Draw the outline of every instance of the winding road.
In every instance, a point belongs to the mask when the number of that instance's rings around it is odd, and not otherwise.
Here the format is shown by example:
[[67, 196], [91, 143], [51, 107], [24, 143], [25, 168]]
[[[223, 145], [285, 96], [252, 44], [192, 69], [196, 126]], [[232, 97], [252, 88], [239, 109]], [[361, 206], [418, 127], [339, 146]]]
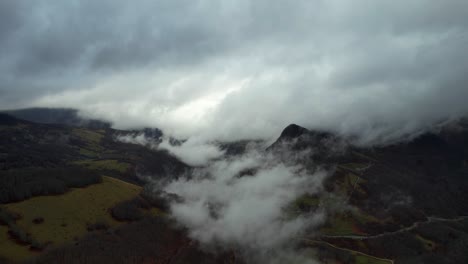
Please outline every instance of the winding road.
[[360, 240], [365, 240], [379, 238], [387, 236], [395, 235], [401, 233], [410, 231], [422, 225], [431, 223], [440, 222], [455, 222], [462, 221], [468, 219], [468, 216], [459, 216], [459, 217], [451, 219], [447, 218], [433, 217], [427, 217], [426, 221], [421, 221], [413, 223], [412, 225], [395, 231], [390, 232], [386, 232], [379, 234], [362, 236], [364, 235], [329, 235], [323, 236], [320, 238], [340, 238]]
[[369, 255], [365, 253], [347, 248], [339, 247], [329, 242], [323, 240], [320, 238], [340, 238], [356, 240], [365, 240], [379, 238], [387, 236], [395, 235], [401, 233], [410, 231], [422, 225], [431, 223], [442, 222], [456, 222], [466, 220], [468, 219], [468, 216], [460, 216], [456, 218], [442, 218], [432, 216], [434, 217], [429, 217], [424, 221], [416, 222], [410, 226], [391, 232], [385, 232], [380, 234], [364, 236], [360, 235], [340, 235], [326, 236], [322, 236], [317, 239], [309, 238], [305, 237], [300, 239], [303, 241], [307, 242], [324, 244], [339, 250], [347, 251], [352, 253], [361, 255], [390, 263], [390, 264], [394, 264], [394, 260], [390, 259], [380, 258], [375, 256]]

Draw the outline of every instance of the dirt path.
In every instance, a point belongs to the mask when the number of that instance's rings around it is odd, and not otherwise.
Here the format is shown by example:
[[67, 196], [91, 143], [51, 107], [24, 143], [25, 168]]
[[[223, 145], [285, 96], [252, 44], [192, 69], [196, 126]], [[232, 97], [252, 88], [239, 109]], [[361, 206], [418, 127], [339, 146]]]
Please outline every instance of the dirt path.
[[357, 254], [383, 261], [385, 261], [391, 264], [394, 264], [394, 260], [390, 259], [381, 258], [374, 256], [358, 251], [346, 248], [339, 247], [331, 243], [326, 241], [320, 240], [320, 238], [342, 238], [347, 239], [362, 240], [373, 239], [397, 234], [410, 231], [422, 225], [430, 223], [439, 222], [455, 222], [462, 221], [468, 219], [468, 216], [458, 216], [460, 217], [450, 219], [446, 218], [434, 217], [429, 217], [424, 221], [417, 222], [407, 227], [391, 232], [387, 232], [375, 235], [364, 236], [358, 235], [345, 235], [327, 236], [323, 236], [319, 237], [319, 240], [314, 239], [310, 238], [300, 238], [300, 240], [312, 243], [324, 244], [337, 249]]
[[300, 239], [307, 242], [315, 243], [324, 244], [339, 250], [347, 251], [352, 253], [361, 255], [378, 260], [385, 261], [391, 264], [394, 264], [394, 260], [389, 259], [381, 258], [363, 253], [364, 252], [356, 251], [351, 249], [339, 247], [328, 242], [320, 240], [316, 240], [305, 238]]

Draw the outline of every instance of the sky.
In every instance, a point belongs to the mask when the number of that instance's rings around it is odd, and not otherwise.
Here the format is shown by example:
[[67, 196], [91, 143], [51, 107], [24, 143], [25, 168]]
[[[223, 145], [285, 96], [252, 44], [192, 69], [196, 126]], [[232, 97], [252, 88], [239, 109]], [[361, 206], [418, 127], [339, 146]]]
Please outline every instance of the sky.
[[4, 0], [0, 3], [0, 109], [10, 109], [36, 106], [78, 108], [84, 116], [111, 120], [116, 128], [159, 127], [167, 134], [182, 138], [191, 136], [213, 140], [264, 139], [275, 137], [291, 122], [313, 129], [330, 129], [344, 134], [360, 136], [369, 142], [390, 140], [430, 127], [439, 122], [464, 116], [468, 114], [468, 51], [468, 0], [431, 1], [316, 0], [278, 1], [267, 0], [245, 1], [170, 0], [141, 0], [135, 1], [113, 0], [49, 1]]

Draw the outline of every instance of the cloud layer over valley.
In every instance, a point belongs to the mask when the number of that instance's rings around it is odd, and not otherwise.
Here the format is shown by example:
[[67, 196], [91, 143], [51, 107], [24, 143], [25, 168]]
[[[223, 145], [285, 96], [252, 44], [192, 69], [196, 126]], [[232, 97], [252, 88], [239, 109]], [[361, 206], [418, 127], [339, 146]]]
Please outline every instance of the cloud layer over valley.
[[[292, 259], [288, 255], [287, 250], [293, 251], [299, 237], [313, 234], [315, 229], [325, 221], [325, 212], [320, 210], [305, 214], [298, 215], [293, 206], [296, 199], [303, 195], [312, 195], [320, 193], [323, 189], [322, 184], [327, 175], [325, 171], [311, 171], [300, 165], [293, 160], [281, 161], [271, 153], [252, 149], [243, 155], [217, 160], [209, 163], [204, 167], [196, 169], [186, 176], [174, 180], [163, 186], [165, 192], [177, 195], [178, 199], [171, 204], [171, 214], [179, 223], [188, 228], [190, 236], [205, 245], [222, 248], [231, 247], [237, 249], [244, 257], [251, 258], [256, 263], [271, 263], [272, 259], [283, 257], [289, 263]], [[307, 151], [302, 153], [307, 156]]]
[[310, 160], [315, 149], [307, 148], [297, 151], [292, 151], [288, 142], [282, 141], [274, 150], [266, 151], [264, 144], [252, 142], [247, 145], [244, 152], [229, 155], [217, 145], [190, 139], [184, 142], [174, 142], [168, 139], [154, 140], [142, 134], [133, 134], [115, 138], [122, 142], [141, 145], [157, 150], [166, 150], [184, 162], [193, 167], [182, 174], [163, 178], [144, 177], [148, 182], [148, 188], [154, 191], [158, 196], [162, 193], [169, 201], [171, 217], [188, 230], [189, 236], [211, 250], [233, 250], [249, 263], [313, 263], [314, 257], [296, 247], [303, 237], [313, 236], [324, 223], [327, 215], [325, 208], [318, 207], [306, 212], [302, 211], [297, 204], [300, 198], [322, 195], [324, 191], [323, 184], [330, 172], [322, 169]]

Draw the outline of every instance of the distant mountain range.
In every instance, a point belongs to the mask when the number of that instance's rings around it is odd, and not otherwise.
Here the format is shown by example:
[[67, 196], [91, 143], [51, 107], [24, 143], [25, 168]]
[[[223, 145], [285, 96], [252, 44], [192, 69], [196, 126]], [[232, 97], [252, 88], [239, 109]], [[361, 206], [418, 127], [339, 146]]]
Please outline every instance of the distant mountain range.
[[5, 113], [20, 119], [33, 122], [45, 124], [60, 124], [72, 126], [82, 127], [99, 128], [103, 128], [110, 127], [110, 123], [104, 121], [93, 119], [88, 119], [80, 117], [77, 109], [63, 108], [28, 108], [24, 109], [2, 111]]

